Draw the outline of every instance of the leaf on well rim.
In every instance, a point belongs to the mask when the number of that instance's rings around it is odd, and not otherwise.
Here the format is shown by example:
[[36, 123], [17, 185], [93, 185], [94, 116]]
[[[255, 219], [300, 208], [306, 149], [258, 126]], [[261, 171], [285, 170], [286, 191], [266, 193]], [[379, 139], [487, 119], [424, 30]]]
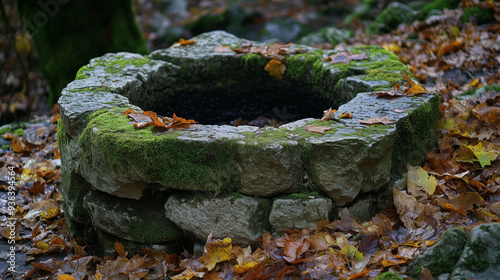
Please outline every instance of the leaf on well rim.
[[331, 127], [320, 126], [312, 125], [306, 125], [305, 128], [305, 130], [310, 132], [324, 134], [326, 130], [327, 131], [331, 129]]
[[383, 124], [385, 125], [397, 123], [396, 122], [386, 117], [373, 117], [364, 120], [360, 120], [359, 123], [361, 124], [368, 125]]

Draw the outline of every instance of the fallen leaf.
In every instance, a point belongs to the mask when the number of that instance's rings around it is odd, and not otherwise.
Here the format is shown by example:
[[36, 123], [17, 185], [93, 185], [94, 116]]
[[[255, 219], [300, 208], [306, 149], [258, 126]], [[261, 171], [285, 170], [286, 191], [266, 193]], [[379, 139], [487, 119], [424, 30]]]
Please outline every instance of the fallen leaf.
[[493, 151], [486, 151], [481, 142], [478, 143], [478, 144], [474, 146], [470, 145], [464, 145], [472, 151], [479, 162], [483, 168], [488, 165], [490, 165], [492, 161], [496, 160], [497, 156], [495, 152]]
[[328, 120], [332, 120], [335, 118], [333, 117], [335, 112], [337, 112], [337, 110], [330, 108], [329, 109], [324, 111], [324, 116], [319, 120], [321, 121]]
[[368, 119], [362, 120], [359, 121], [360, 124], [368, 125], [381, 124], [387, 125], [396, 123], [397, 122], [392, 120], [385, 117], [373, 117]]
[[195, 38], [189, 39], [191, 40], [186, 40], [182, 38], [179, 39], [179, 44], [183, 46], [188, 45], [192, 45], [196, 43], [196, 39]]
[[269, 75], [278, 79], [278, 80], [282, 80], [283, 76], [285, 72], [286, 66], [281, 62], [277, 60], [273, 59], [267, 63], [264, 69], [265, 71], [269, 72]]
[[232, 50], [231, 48], [227, 46], [220, 45], [216, 47], [215, 46], [214, 51], [219, 52], [233, 52], [233, 48]]
[[344, 112], [340, 114], [339, 118], [347, 118], [351, 119], [353, 118], [352, 113], [353, 112]]
[[427, 90], [420, 84], [414, 84], [414, 85], [409, 88], [408, 88], [404, 91], [406, 95], [411, 95], [413, 96], [425, 93], [427, 93]]
[[320, 126], [312, 125], [306, 125], [305, 128], [305, 130], [310, 132], [324, 134], [326, 130], [327, 131], [331, 129], [331, 127]]
[[203, 258], [205, 262], [205, 266], [210, 272], [214, 268], [217, 263], [232, 260], [233, 258], [231, 253], [232, 247], [232, 242], [231, 238], [226, 238], [220, 241], [218, 240], [214, 240], [210, 243], [207, 243], [205, 246], [206, 251]]
[[381, 98], [386, 97], [390, 98], [401, 97], [406, 96], [406, 95], [401, 88], [401, 87], [400, 83], [396, 83], [398, 84], [394, 85], [393, 90], [389, 91], [381, 92], [376, 92], [377, 98]]
[[57, 280], [76, 280], [75, 278], [67, 274], [61, 275], [58, 274], [57, 276]]
[[420, 189], [424, 190], [427, 194], [432, 195], [435, 191], [438, 183], [436, 178], [421, 167], [415, 167], [408, 164], [408, 176], [407, 183], [408, 191], [414, 195], [418, 193], [415, 191]]

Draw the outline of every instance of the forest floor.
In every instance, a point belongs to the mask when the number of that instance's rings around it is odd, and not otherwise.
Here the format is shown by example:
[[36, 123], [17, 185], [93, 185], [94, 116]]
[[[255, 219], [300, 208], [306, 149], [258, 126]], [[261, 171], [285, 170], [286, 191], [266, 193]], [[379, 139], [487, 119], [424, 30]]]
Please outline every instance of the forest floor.
[[[21, 265], [15, 274], [4, 273], [4, 278], [25, 279], [90, 279], [163, 279], [168, 276], [178, 279], [338, 279], [373, 278], [388, 270], [406, 276], [407, 265], [427, 248], [437, 242], [445, 230], [457, 226], [469, 228], [482, 223], [500, 222], [500, 93], [498, 88], [490, 88], [483, 95], [459, 101], [456, 97], [467, 91], [490, 85], [500, 85], [500, 18], [493, 23], [482, 25], [460, 22], [461, 8], [424, 21], [400, 26], [389, 34], [367, 35], [363, 33], [364, 22], [353, 22], [355, 34], [349, 42], [333, 46], [337, 48], [361, 44], [376, 44], [397, 55], [429, 92], [436, 92], [442, 99], [438, 129], [438, 145], [428, 153], [423, 167], [409, 173], [426, 175], [425, 182], [415, 182], [406, 190], [394, 190], [394, 200], [390, 207], [382, 211], [368, 221], [358, 221], [346, 210], [341, 211], [337, 221], [319, 221], [316, 231], [291, 229], [283, 237], [274, 237], [268, 232], [261, 237], [259, 249], [254, 250], [232, 246], [230, 240], [207, 240], [205, 255], [196, 257], [187, 252], [177, 256], [151, 250], [129, 257], [120, 244], [116, 244], [114, 256], [99, 257], [92, 255], [92, 249], [81, 239], [74, 240], [68, 235], [61, 205], [62, 196], [59, 190], [60, 170], [60, 157], [56, 141], [56, 122], [59, 117], [57, 107], [52, 111], [44, 104], [47, 88], [28, 38], [21, 32], [15, 42], [22, 60], [10, 49], [5, 37], [0, 42], [4, 55], [4, 66], [0, 71], [1, 88], [10, 90], [10, 94], [2, 94], [0, 110], [7, 120], [35, 119], [44, 121], [4, 135], [0, 155], [0, 183], [4, 190], [0, 192], [0, 218], [2, 239], [0, 259], [9, 259], [10, 218], [15, 218], [16, 263]], [[153, 1], [137, 0], [141, 5], [137, 10], [138, 21], [145, 32], [150, 48], [168, 47], [155, 40], [155, 33], [148, 29], [148, 21], [157, 4]], [[15, 208], [13, 214], [7, 206], [9, 186], [14, 186]], [[10, 28], [21, 28], [19, 20], [13, 20]], [[428, 271], [423, 271], [422, 279], [431, 279]]]

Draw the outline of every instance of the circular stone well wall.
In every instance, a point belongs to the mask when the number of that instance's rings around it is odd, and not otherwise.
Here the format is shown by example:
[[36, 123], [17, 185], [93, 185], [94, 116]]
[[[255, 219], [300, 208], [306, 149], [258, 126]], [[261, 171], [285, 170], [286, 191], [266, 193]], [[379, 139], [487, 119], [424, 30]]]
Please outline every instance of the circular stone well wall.
[[[347, 207], [359, 218], [368, 218], [388, 203], [394, 183], [404, 171], [407, 163], [418, 164], [433, 143], [439, 104], [437, 95], [427, 94], [390, 100], [377, 98], [372, 93], [377, 90], [388, 89], [400, 80], [401, 72], [407, 69], [395, 56], [376, 46], [349, 48], [351, 54], [367, 54], [365, 59], [332, 64], [327, 58], [341, 51], [315, 49], [307, 46], [291, 45], [278, 55], [286, 68], [280, 81], [263, 69], [272, 58], [260, 54], [231, 51], [219, 52], [220, 46], [236, 48], [246, 45], [263, 46], [220, 31], [197, 35], [195, 44], [158, 50], [147, 56], [128, 53], [109, 54], [92, 60], [78, 72], [77, 79], [65, 88], [59, 101], [61, 112], [58, 135], [63, 165], [61, 185], [64, 197], [63, 205], [72, 234], [93, 240], [104, 248], [116, 238], [127, 243], [130, 248], [160, 244], [170, 247], [186, 232], [204, 241], [211, 231], [214, 238], [232, 237], [234, 242], [244, 245], [256, 243], [255, 239], [268, 229], [281, 231], [297, 225], [314, 228], [319, 217], [328, 218], [340, 208]], [[176, 115], [200, 121], [187, 129], [157, 132], [150, 128], [136, 130], [127, 116], [120, 114], [129, 108], [139, 111], [151, 110], [166, 116]], [[288, 123], [277, 128], [221, 125], [239, 117], [251, 119], [261, 115], [278, 118]], [[328, 121], [319, 122], [322, 112], [330, 107], [338, 108], [337, 117], [343, 112], [351, 112], [353, 117], [342, 122]], [[394, 120], [395, 124], [364, 126], [359, 121], [372, 117], [382, 117]], [[323, 134], [308, 132], [303, 128], [310, 124], [331, 127]]]

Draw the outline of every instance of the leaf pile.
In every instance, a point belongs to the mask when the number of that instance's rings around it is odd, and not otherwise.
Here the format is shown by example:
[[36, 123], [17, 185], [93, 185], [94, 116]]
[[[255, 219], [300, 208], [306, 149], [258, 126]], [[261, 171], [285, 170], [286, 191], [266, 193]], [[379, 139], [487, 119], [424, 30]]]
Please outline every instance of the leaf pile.
[[407, 81], [404, 86], [407, 87], [403, 90], [402, 91], [401, 86], [399, 82], [395, 84], [392, 91], [384, 92], [378, 92], [374, 93], [376, 94], [378, 98], [387, 97], [394, 98], [392, 97], [412, 96], [421, 95], [419, 94], [427, 93], [427, 91], [420, 83], [416, 83], [409, 78], [405, 73], [402, 73], [403, 78]]
[[198, 123], [196, 121], [189, 119], [189, 120], [179, 117], [178, 118], [174, 112], [172, 118], [158, 116], [154, 111], [137, 112], [131, 109], [128, 109], [121, 114], [126, 115], [132, 120], [131, 124], [132, 123], [136, 129], [140, 129], [152, 126], [154, 130], [158, 130], [162, 131], [170, 129], [180, 129], [189, 128], [190, 124]]

